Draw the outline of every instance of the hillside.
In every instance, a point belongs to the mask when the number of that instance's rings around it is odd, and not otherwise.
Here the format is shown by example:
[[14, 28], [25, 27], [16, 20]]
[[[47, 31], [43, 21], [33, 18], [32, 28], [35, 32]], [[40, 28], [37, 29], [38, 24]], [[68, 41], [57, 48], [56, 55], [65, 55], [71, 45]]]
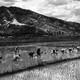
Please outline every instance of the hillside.
[[8, 36], [15, 37], [23, 37], [23, 36], [29, 39], [29, 38], [34, 37], [46, 37], [44, 36], [57, 38], [59, 37], [64, 38], [67, 36], [67, 38], [68, 38], [76, 36], [80, 36], [80, 23], [73, 22], [69, 22], [59, 19], [52, 17], [50, 17], [37, 13], [30, 10], [27, 10], [16, 7], [6, 7], [2, 6], [1, 8], [0, 6], [0, 37], [10, 37]]

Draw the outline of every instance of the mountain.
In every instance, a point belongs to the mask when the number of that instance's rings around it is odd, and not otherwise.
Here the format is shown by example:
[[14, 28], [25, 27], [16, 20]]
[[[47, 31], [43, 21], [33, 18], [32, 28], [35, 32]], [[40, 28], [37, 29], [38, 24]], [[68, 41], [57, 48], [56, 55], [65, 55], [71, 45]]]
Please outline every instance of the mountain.
[[22, 9], [18, 7], [9, 7], [1, 6], [0, 9], [0, 37], [10, 37], [8, 36], [15, 37], [29, 37], [27, 38], [34, 37], [47, 37], [45, 36], [50, 37], [69, 37], [69, 38], [71, 37], [80, 36], [80, 23], [73, 22], [69, 22], [59, 19], [53, 17], [49, 17], [35, 12], [34, 11]]

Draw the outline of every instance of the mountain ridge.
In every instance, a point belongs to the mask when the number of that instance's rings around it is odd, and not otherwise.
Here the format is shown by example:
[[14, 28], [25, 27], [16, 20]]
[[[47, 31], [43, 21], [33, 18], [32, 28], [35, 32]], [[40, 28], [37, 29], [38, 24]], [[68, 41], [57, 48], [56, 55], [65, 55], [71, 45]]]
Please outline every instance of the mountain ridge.
[[54, 37], [56, 36], [58, 37], [63, 36], [61, 37], [68, 36], [80, 36], [80, 23], [72, 22], [70, 22], [59, 19], [53, 17], [49, 17], [35, 12], [34, 11], [22, 9], [18, 7], [7, 7], [3, 6], [1, 7], [0, 8], [0, 36], [23, 36], [25, 34], [26, 36], [29, 35], [34, 37], [39, 36], [37, 37], [50, 36]]

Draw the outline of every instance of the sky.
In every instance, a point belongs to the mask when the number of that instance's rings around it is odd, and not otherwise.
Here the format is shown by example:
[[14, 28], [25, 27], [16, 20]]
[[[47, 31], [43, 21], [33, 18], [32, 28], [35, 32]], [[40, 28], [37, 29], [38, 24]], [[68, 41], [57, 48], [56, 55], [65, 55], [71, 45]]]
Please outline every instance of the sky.
[[0, 6], [9, 6], [7, 7], [12, 6], [14, 6], [19, 7], [25, 9], [29, 9], [38, 13], [43, 14], [47, 16], [55, 17], [61, 19], [68, 21], [77, 22], [79, 22], [80, 24], [80, 0], [0, 0]]

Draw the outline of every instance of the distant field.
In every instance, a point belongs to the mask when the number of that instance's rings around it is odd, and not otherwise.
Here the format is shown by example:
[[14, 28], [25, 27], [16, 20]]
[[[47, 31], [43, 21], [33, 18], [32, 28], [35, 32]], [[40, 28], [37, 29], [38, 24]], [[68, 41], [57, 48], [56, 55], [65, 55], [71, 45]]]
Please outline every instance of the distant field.
[[80, 42], [80, 38], [78, 37], [65, 37], [61, 38], [57, 37], [51, 37], [47, 36], [49, 37], [36, 37], [28, 38], [22, 37], [24, 38], [20, 37], [22, 38], [3, 38], [5, 37], [1, 38], [0, 39], [0, 46], [3, 46], [10, 45], [8, 46], [13, 45], [21, 45], [25, 44], [24, 45], [37, 43], [36, 44], [38, 43], [41, 44], [51, 43], [55, 44], [53, 43], [62, 43], [63, 44], [68, 43], [66, 44], [70, 43], [68, 44], [73, 44], [77, 42], [79, 43]]
[[6, 47], [6, 46], [11, 48], [12, 47], [18, 46], [22, 47], [33, 46], [41, 46], [54, 47], [68, 47], [73, 46], [71, 47], [75, 46], [73, 47], [78, 46], [80, 45], [80, 41], [61, 41], [59, 42], [35, 42], [31, 43], [23, 42], [7, 42], [9, 43], [5, 42], [0, 42], [0, 47]]
[[5, 46], [3, 47], [7, 46], [11, 47], [12, 46], [34, 46], [38, 45], [41, 46], [39, 45], [44, 46], [58, 46], [56, 47], [61, 46], [67, 47], [70, 46], [76, 46], [80, 45], [80, 41], [58, 41], [48, 42], [44, 41], [46, 42], [30, 42], [32, 43], [24, 42], [0, 42], [0, 47], [1, 47]]

